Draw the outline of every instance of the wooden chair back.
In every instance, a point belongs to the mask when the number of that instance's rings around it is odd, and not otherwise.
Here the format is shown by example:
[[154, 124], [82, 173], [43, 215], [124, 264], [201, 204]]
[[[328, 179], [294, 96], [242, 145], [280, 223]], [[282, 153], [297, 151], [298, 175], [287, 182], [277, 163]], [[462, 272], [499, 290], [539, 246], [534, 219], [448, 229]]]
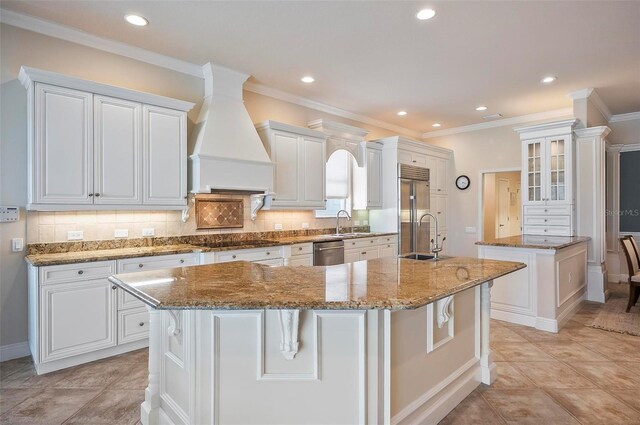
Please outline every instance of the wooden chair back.
[[625, 236], [620, 239], [627, 261], [629, 272], [629, 276], [635, 275], [640, 269], [640, 260], [637, 253], [636, 249], [634, 245], [635, 242], [631, 236]]

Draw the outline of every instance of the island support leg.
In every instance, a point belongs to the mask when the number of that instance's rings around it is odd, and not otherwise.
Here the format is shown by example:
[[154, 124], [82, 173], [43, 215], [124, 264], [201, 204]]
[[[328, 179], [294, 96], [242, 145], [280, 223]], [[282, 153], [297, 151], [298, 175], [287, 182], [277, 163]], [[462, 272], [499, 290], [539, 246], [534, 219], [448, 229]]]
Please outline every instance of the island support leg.
[[149, 372], [148, 385], [145, 391], [145, 400], [141, 406], [141, 423], [144, 425], [154, 425], [159, 423], [159, 412], [160, 400], [159, 396], [160, 390], [160, 366], [162, 327], [162, 315], [161, 311], [148, 307], [149, 313], [150, 332], [149, 359], [148, 366]]
[[481, 289], [480, 301], [481, 305], [480, 309], [481, 321], [480, 339], [481, 337], [480, 355], [481, 375], [482, 383], [489, 385], [494, 382], [497, 376], [496, 364], [494, 363], [490, 347], [490, 314], [491, 308], [490, 289], [493, 285], [493, 281], [482, 284]]

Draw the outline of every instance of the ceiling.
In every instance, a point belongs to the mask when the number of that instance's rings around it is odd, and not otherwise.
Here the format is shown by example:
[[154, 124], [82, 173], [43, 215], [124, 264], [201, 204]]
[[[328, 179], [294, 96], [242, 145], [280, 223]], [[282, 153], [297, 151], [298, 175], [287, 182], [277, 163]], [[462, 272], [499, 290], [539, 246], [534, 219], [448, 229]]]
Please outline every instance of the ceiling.
[[[563, 108], [572, 105], [566, 93], [593, 86], [613, 114], [640, 111], [640, 2], [499, 1], [445, 2], [377, 1], [222, 2], [202, 1], [3, 1], [1, 7], [83, 30], [90, 33], [198, 64], [212, 62], [251, 74], [254, 82], [420, 132], [435, 130], [431, 125], [439, 121], [442, 129], [484, 122], [482, 115], [497, 113], [510, 117]], [[146, 27], [133, 27], [123, 20], [124, 14], [133, 12], [145, 16], [151, 23]], [[429, 21], [419, 21], [414, 17], [417, 11], [426, 6], [436, 9], [437, 15]], [[550, 85], [542, 85], [539, 80], [546, 75], [558, 75], [558, 80]], [[307, 74], [315, 76], [316, 82], [309, 85], [299, 82]], [[484, 112], [474, 111], [479, 104], [490, 108]], [[400, 110], [409, 111], [403, 118], [395, 114]]]

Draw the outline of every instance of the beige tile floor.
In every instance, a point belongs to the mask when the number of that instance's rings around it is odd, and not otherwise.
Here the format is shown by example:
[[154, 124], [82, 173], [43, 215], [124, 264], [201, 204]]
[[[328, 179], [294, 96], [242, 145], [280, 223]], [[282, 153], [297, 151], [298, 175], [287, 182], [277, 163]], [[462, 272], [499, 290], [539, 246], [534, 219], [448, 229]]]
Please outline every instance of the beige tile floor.
[[[440, 424], [608, 424], [640, 424], [640, 375], [638, 371], [640, 356], [640, 338], [593, 329], [584, 325], [599, 309], [599, 304], [585, 303], [581, 310], [559, 334], [551, 334], [499, 321], [492, 321], [492, 344], [498, 369], [498, 378], [492, 386], [480, 386], [444, 419]], [[92, 424], [137, 424], [147, 378], [147, 350], [138, 351], [40, 376], [36, 375], [28, 357], [0, 363], [0, 424]]]

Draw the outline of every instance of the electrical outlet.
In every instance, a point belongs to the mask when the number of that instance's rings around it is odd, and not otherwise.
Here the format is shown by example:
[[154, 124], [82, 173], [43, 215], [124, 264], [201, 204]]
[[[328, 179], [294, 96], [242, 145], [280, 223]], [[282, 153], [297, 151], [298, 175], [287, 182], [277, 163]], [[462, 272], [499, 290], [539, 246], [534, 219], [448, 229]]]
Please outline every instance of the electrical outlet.
[[353, 226], [360, 226], [360, 221], [358, 220], [354, 220], [353, 224], [355, 225]]
[[302, 229], [308, 229], [309, 227], [309, 223], [305, 222], [303, 222], [301, 226], [302, 226]]
[[24, 242], [23, 238], [13, 238], [12, 241], [12, 251], [15, 252], [20, 252], [24, 250]]
[[279, 223], [277, 223], [274, 225], [274, 229], [277, 230], [283, 230], [283, 225]]
[[142, 236], [145, 237], [152, 237], [155, 235], [155, 231], [154, 228], [143, 228], [142, 231]]
[[465, 227], [465, 232], [468, 234], [473, 234], [477, 233], [477, 231], [476, 227]]
[[83, 240], [84, 236], [83, 235], [83, 231], [68, 231], [67, 234], [67, 240]]
[[114, 238], [127, 238], [128, 236], [128, 229], [115, 229], [114, 232]]

